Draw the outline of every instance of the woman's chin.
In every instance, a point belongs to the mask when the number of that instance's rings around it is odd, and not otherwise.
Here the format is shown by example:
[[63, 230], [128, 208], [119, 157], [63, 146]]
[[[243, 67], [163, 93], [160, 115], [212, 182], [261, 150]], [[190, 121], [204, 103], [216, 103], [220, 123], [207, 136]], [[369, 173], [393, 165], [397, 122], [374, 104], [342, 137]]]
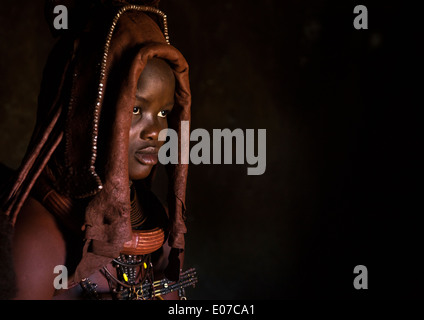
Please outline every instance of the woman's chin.
[[133, 181], [142, 180], [147, 178], [151, 172], [153, 166], [149, 166], [145, 165], [141, 168], [138, 168], [138, 170], [130, 170], [129, 173], [129, 179]]

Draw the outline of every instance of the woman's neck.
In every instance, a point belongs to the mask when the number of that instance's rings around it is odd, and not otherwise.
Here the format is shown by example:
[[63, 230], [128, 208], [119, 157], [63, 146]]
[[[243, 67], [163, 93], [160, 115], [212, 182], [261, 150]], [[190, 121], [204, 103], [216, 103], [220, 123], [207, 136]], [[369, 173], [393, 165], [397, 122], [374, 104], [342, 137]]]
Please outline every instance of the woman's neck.
[[131, 210], [130, 215], [132, 228], [134, 229], [139, 227], [145, 222], [146, 218], [143, 214], [142, 207], [139, 201], [135, 187], [133, 183], [130, 183], [130, 192]]

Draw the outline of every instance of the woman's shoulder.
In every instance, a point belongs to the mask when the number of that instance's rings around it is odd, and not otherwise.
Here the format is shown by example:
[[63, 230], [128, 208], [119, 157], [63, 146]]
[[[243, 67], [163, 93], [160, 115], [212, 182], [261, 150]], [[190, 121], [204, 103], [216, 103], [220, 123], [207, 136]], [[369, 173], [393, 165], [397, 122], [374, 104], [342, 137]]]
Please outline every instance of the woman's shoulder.
[[18, 291], [17, 299], [50, 299], [53, 295], [55, 289], [53, 285], [54, 278], [57, 276], [54, 272], [56, 266], [65, 264], [66, 248], [64, 237], [54, 216], [39, 202], [30, 196], [25, 202], [16, 220], [15, 228], [12, 246], [16, 279]]
[[15, 234], [17, 230], [24, 231], [31, 233], [32, 235], [36, 234], [43, 238], [47, 236], [45, 231], [49, 230], [52, 231], [57, 231], [57, 235], [61, 235], [60, 229], [55, 217], [53, 213], [51, 212], [35, 198], [30, 196], [27, 199], [23, 205], [17, 217], [15, 228]]

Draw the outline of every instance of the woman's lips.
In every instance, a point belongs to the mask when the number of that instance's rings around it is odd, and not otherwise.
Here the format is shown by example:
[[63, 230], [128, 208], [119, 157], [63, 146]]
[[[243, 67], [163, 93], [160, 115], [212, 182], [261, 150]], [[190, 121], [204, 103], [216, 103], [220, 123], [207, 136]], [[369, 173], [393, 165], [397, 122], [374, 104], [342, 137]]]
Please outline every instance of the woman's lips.
[[149, 147], [136, 151], [135, 156], [138, 162], [144, 165], [154, 165], [158, 163], [158, 152], [156, 148], [152, 147]]

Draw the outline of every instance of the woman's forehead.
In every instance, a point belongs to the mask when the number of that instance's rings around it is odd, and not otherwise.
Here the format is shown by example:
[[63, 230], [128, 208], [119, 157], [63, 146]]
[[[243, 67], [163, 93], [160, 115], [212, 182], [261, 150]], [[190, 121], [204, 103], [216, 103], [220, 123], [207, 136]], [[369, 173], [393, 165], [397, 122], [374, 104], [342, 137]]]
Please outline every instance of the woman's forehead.
[[175, 78], [172, 70], [168, 63], [164, 59], [154, 58], [148, 60], [142, 72], [138, 81], [138, 88], [161, 84], [167, 86], [171, 88], [175, 88]]

